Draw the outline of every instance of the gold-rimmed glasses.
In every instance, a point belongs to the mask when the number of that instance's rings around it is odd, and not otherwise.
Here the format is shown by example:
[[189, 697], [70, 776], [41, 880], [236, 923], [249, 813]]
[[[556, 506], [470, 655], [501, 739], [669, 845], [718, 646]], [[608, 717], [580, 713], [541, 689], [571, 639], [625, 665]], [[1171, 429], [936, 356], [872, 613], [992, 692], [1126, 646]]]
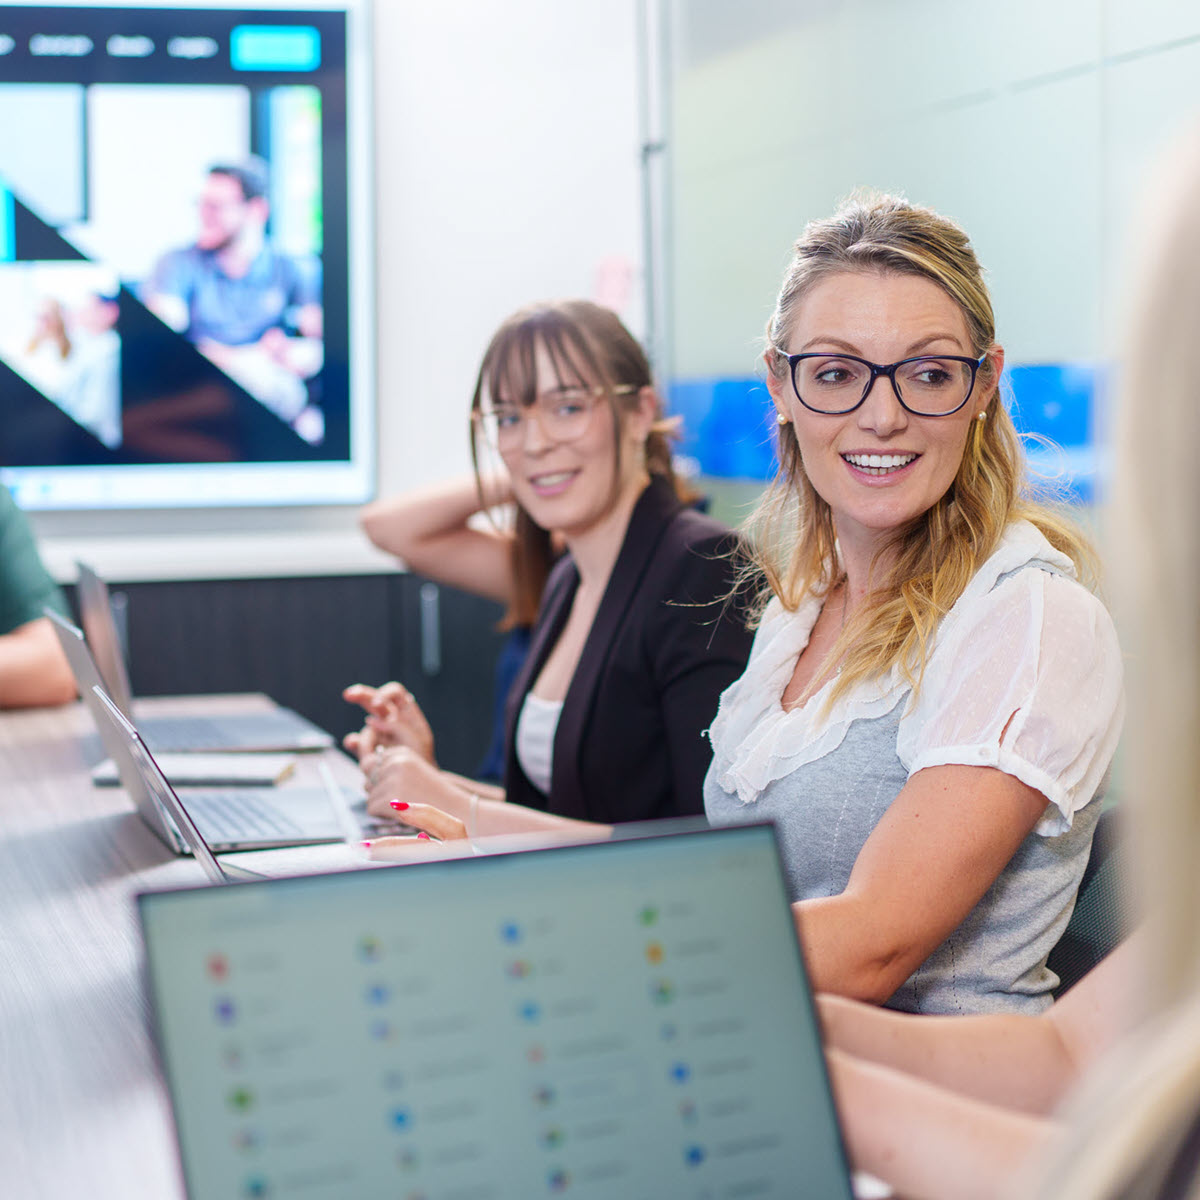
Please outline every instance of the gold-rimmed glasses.
[[537, 420], [543, 434], [548, 440], [558, 443], [571, 442], [583, 436], [589, 428], [596, 407], [605, 395], [630, 395], [639, 390], [633, 385], [617, 385], [610, 387], [569, 384], [540, 392], [530, 404], [497, 403], [485, 405], [473, 413], [473, 418], [484, 440], [501, 454], [524, 445], [529, 420]]

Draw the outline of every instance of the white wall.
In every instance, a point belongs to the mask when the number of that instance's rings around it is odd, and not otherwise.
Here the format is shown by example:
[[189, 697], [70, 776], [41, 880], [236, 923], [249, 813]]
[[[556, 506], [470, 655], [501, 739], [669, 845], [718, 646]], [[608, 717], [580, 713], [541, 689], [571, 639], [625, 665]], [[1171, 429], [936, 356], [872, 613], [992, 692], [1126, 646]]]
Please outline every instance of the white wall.
[[[483, 0], [423, 4], [376, 2], [376, 50], [381, 491], [389, 492], [467, 469], [467, 411], [480, 357], [495, 326], [511, 311], [532, 299], [596, 294], [616, 262], [640, 272], [641, 248], [634, 0], [594, 3], [530, 0], [498, 4]], [[642, 316], [640, 276], [632, 279], [623, 315], [640, 335]]]
[[1200, 6], [1193, 0], [799, 0], [747, 0], [752, 17], [717, 0], [673, 0], [678, 52], [674, 141], [675, 241], [674, 374], [753, 374], [758, 347], [792, 243], [808, 220], [826, 215], [857, 185], [897, 190], [958, 220], [968, 231], [989, 274], [1001, 340], [1012, 363], [1106, 358], [1132, 204], [1146, 167], [1170, 132], [1200, 108]]
[[[479, 359], [494, 326], [513, 309], [533, 299], [571, 295], [591, 296], [617, 304], [636, 335], [642, 332], [641, 264], [642, 246], [636, 53], [636, 0], [564, 3], [559, 0], [441, 0], [431, 3], [374, 0], [374, 53], [379, 429], [379, 487], [384, 494], [468, 469], [468, 406]], [[67, 577], [78, 553], [119, 578], [282, 570], [294, 559], [314, 569], [346, 569], [362, 551], [353, 508], [137, 513], [40, 514], [34, 519], [53, 569]]]

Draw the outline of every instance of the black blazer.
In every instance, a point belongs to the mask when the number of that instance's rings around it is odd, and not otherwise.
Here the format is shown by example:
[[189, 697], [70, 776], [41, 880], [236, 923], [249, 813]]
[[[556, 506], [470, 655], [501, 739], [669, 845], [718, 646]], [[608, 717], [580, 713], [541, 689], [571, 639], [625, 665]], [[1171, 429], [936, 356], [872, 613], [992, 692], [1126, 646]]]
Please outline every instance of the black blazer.
[[681, 504], [667, 480], [656, 478], [639, 498], [611, 576], [566, 695], [554, 742], [550, 797], [542, 796], [522, 771], [515, 752], [515, 731], [522, 704], [566, 624], [579, 579], [573, 560], [565, 554], [551, 572], [533, 631], [529, 656], [507, 699], [506, 793], [509, 800], [565, 816], [609, 823], [688, 815], [703, 812], [702, 784], [711, 759], [711, 745], [703, 734], [715, 716], [720, 693], [743, 672], [752, 639], [741, 607], [725, 603], [738, 569], [730, 554], [738, 543], [726, 526]]

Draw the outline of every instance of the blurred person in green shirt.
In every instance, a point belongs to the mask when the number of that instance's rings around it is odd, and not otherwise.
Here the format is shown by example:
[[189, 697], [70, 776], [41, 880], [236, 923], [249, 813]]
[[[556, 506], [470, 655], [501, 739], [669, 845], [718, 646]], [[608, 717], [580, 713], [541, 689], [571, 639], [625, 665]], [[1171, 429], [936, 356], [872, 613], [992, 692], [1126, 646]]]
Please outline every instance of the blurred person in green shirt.
[[67, 610], [61, 592], [42, 564], [30, 527], [6, 487], [0, 486], [0, 709], [56, 705], [70, 702], [76, 695], [74, 678], [43, 609], [46, 604], [66, 614]]

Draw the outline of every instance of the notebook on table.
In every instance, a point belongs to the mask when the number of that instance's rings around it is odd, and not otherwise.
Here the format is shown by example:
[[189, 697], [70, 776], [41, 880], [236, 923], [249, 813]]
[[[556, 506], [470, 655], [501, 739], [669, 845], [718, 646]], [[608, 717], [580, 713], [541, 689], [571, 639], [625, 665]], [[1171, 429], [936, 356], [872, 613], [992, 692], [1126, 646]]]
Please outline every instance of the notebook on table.
[[[293, 754], [208, 752], [162, 752], [156, 758], [159, 767], [175, 786], [250, 786], [271, 787], [283, 782], [294, 770], [296, 759]], [[106, 759], [92, 769], [91, 776], [94, 786], [121, 786], [119, 772], [111, 759]]]
[[[179, 751], [296, 751], [326, 749], [334, 743], [329, 734], [290, 709], [278, 707], [264, 713], [177, 717], [158, 715], [137, 717], [137, 724], [148, 745], [156, 750]], [[113, 616], [107, 585], [91, 567], [78, 562], [77, 594], [84, 634], [107, 692], [127, 717], [134, 720], [134, 703], [116, 622]]]
[[252, 1196], [325, 1200], [452, 1196], [499, 1200], [558, 1195], [631, 1198], [752, 1196], [849, 1200], [852, 1190], [772, 828], [749, 826], [419, 864], [393, 869], [146, 894], [138, 897], [155, 1034], [174, 1114], [183, 1177], [191, 1200]]

